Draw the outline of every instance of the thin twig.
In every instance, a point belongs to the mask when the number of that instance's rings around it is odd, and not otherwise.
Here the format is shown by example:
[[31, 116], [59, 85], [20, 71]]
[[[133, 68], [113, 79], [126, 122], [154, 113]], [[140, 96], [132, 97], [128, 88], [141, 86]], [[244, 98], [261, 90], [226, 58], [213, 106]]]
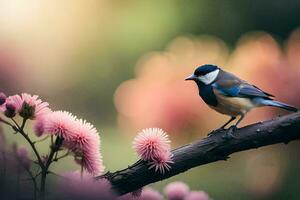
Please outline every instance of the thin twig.
[[58, 151], [57, 154], [55, 155], [55, 159], [54, 157], [53, 161], [57, 162], [57, 161], [66, 157], [70, 155], [70, 151], [67, 151], [66, 153], [60, 156], [58, 156]]
[[12, 128], [16, 127], [14, 125], [4, 119], [0, 117], [0, 122], [1, 122], [7, 125], [12, 127]]
[[[12, 120], [16, 126], [18, 131], [27, 141], [30, 145], [34, 152], [38, 160], [38, 162], [41, 168], [43, 169], [45, 167], [40, 155], [39, 154], [36, 148], [34, 143], [33, 143], [29, 137], [19, 125], [12, 117]], [[25, 126], [26, 120], [23, 120], [22, 125], [23, 129]]]

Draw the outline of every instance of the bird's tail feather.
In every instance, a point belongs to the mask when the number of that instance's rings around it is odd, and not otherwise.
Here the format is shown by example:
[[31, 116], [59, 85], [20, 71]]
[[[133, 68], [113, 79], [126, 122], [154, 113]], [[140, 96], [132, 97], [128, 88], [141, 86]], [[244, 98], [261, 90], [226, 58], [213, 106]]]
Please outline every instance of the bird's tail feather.
[[298, 109], [292, 106], [278, 101], [269, 100], [265, 100], [264, 99], [263, 104], [267, 106], [272, 106], [282, 108], [289, 111], [296, 112], [298, 111]]

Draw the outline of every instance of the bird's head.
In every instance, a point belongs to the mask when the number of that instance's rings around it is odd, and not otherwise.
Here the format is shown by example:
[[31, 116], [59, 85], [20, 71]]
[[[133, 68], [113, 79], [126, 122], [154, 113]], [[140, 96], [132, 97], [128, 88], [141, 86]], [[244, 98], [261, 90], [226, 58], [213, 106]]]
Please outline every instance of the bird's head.
[[205, 65], [199, 66], [192, 75], [186, 78], [185, 80], [192, 80], [196, 82], [197, 83], [201, 83], [206, 85], [210, 84], [215, 81], [219, 73], [220, 69], [219, 67], [214, 65], [207, 64]]

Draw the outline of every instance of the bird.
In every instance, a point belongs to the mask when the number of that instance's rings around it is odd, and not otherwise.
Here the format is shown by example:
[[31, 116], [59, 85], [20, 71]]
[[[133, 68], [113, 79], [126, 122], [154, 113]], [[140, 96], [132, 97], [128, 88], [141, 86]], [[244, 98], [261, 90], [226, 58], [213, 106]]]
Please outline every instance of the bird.
[[224, 125], [219, 128], [225, 130], [226, 126], [239, 117], [237, 121], [234, 125], [230, 127], [226, 135], [227, 138], [231, 138], [235, 137], [233, 134], [236, 129], [247, 113], [253, 108], [265, 106], [271, 106], [281, 108], [293, 112], [297, 112], [298, 109], [290, 105], [274, 100], [274, 96], [262, 90], [256, 86], [246, 82], [233, 74], [225, 71], [220, 67], [216, 65], [207, 64], [197, 67], [193, 74], [186, 78], [185, 80], [189, 81], [193, 81], [197, 84], [199, 91], [199, 95], [208, 106], [218, 112], [227, 115], [231, 118]]

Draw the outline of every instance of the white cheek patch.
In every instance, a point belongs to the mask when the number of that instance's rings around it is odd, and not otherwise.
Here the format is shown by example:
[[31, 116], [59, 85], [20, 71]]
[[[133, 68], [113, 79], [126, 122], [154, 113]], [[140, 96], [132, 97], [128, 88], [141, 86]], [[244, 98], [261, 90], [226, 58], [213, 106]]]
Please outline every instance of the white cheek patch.
[[217, 78], [219, 71], [219, 69], [218, 69], [214, 71], [206, 74], [207, 75], [201, 76], [199, 76], [198, 79], [202, 82], [207, 85], [211, 83]]

